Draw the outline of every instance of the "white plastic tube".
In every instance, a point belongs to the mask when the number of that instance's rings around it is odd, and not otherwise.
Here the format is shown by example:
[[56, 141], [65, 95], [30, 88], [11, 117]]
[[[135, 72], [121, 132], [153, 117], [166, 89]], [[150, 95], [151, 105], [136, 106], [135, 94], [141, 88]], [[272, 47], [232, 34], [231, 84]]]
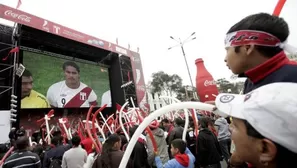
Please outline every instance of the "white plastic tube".
[[127, 163], [129, 159], [133, 149], [137, 141], [137, 140], [145, 129], [152, 121], [160, 116], [165, 114], [171, 111], [179, 109], [187, 109], [191, 108], [196, 109], [208, 111], [212, 111], [214, 107], [214, 105], [207, 104], [199, 102], [180, 102], [182, 103], [177, 103], [169, 105], [155, 111], [145, 118], [144, 119], [137, 129], [129, 142], [125, 152], [122, 160], [120, 164], [119, 168], [126, 168]]
[[128, 143], [130, 139], [130, 138], [123, 124], [122, 118], [123, 116], [123, 111], [125, 107], [126, 107], [129, 102], [127, 101], [121, 108], [119, 114], [119, 118], [120, 126], [122, 130], [123, 131], [125, 136], [127, 140]]
[[[47, 135], [51, 134], [50, 133], [49, 122], [48, 122], [50, 119], [50, 117], [46, 114], [44, 118], [45, 119], [46, 127]], [[50, 146], [51, 143], [51, 139], [49, 135], [48, 141], [47, 141]]]

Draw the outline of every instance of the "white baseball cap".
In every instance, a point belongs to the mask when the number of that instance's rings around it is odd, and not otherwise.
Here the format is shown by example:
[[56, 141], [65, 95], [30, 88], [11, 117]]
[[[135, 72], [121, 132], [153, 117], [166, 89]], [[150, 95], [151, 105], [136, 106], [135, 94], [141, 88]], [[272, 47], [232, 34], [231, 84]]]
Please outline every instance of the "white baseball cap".
[[214, 113], [224, 117], [230, 116], [236, 118], [245, 120], [256, 130], [262, 135], [267, 138], [277, 143], [291, 151], [297, 153], [297, 87], [297, 83], [274, 83], [267, 85], [263, 86], [247, 94], [243, 95], [231, 94], [227, 94], [223, 93], [218, 95], [215, 102], [217, 109]]

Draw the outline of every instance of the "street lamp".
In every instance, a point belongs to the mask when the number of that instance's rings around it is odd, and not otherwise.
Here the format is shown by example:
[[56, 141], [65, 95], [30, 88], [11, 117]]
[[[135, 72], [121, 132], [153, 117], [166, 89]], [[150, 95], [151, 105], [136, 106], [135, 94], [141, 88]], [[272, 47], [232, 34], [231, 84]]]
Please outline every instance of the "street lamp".
[[189, 42], [196, 39], [196, 37], [192, 37], [196, 34], [195, 33], [194, 31], [190, 36], [183, 41], [179, 38], [178, 39], [178, 40], [172, 36], [169, 37], [178, 43], [178, 44], [174, 46], [168, 48], [168, 50], [172, 50], [170, 49], [177, 47], [181, 47], [182, 53], [183, 54], [187, 69], [191, 84], [192, 87], [194, 88], [194, 87], [191, 75], [188, 64], [186, 56], [184, 49], [184, 47], [183, 47], [185, 43]]

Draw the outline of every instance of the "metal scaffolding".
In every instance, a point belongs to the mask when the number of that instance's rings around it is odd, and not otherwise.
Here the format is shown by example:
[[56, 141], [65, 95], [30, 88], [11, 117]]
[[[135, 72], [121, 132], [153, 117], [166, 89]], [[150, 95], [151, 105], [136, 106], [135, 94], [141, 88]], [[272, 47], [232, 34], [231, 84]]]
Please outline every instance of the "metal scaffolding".
[[[17, 105], [16, 86], [16, 73], [18, 66], [18, 52], [11, 52], [14, 48], [18, 47], [18, 29], [19, 25], [15, 23], [14, 27], [4, 26], [6, 25], [0, 25], [0, 47], [1, 45], [0, 52], [0, 56], [1, 60], [0, 67], [0, 96], [4, 96], [3, 99], [7, 100], [11, 100], [8, 102], [4, 101], [10, 104], [3, 104], [1, 105], [1, 109], [9, 110], [12, 112], [11, 117], [12, 115], [11, 121], [15, 122], [16, 120]], [[11, 95], [8, 97], [6, 96]]]

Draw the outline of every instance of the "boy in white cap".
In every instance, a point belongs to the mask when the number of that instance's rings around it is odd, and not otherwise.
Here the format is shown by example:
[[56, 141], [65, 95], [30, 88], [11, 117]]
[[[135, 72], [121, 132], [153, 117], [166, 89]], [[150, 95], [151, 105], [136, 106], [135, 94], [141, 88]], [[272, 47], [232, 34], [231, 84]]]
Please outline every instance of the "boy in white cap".
[[233, 118], [232, 129], [232, 139], [235, 143], [237, 156], [243, 161], [247, 162], [258, 168], [266, 167], [267, 168], [286, 168], [297, 167], [296, 161], [297, 159], [297, 92], [297, 83], [273, 83], [261, 87], [245, 95], [227, 94], [219, 94], [216, 99], [215, 103], [217, 108], [216, 113], [222, 116], [230, 116]]

